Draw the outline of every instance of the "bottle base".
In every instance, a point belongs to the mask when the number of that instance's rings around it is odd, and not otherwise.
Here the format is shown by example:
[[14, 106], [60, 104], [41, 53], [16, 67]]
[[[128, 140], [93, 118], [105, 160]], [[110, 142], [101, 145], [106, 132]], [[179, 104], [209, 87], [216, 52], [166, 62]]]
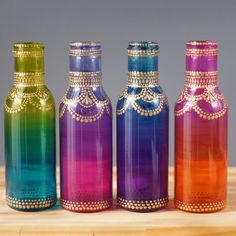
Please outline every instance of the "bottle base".
[[15, 210], [22, 211], [29, 211], [27, 212], [34, 211], [38, 211], [45, 210], [52, 207], [56, 204], [57, 200], [57, 199], [48, 198], [42, 199], [19, 199], [6, 196], [7, 205], [13, 209]]
[[151, 212], [160, 210], [166, 207], [168, 203], [168, 198], [164, 198], [155, 200], [144, 201], [140, 200], [140, 201], [129, 200], [118, 197], [117, 200], [118, 206], [124, 209], [135, 212]]
[[195, 203], [185, 202], [177, 200], [174, 200], [175, 207], [181, 210], [186, 212], [199, 213], [211, 213], [223, 210], [224, 209], [226, 205], [226, 201], [209, 202], [201, 203]]
[[112, 207], [112, 200], [97, 201], [89, 202], [78, 202], [61, 199], [61, 206], [65, 209], [69, 211], [81, 213], [90, 213], [97, 212], [101, 211], [106, 210]]

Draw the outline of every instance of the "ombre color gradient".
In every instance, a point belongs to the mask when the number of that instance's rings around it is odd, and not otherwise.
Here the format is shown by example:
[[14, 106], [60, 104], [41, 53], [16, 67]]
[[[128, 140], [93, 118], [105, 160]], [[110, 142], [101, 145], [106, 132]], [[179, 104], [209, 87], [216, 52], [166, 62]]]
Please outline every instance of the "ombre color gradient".
[[[111, 105], [108, 98], [103, 89], [101, 83], [97, 86], [83, 85], [78, 81], [78, 86], [70, 86], [65, 96], [68, 102], [62, 102], [60, 106], [60, 113], [64, 111], [60, 118], [60, 152], [61, 174], [61, 202], [63, 207], [68, 210], [79, 212], [93, 212], [106, 209], [110, 207], [112, 203], [112, 128]], [[70, 72], [101, 72], [101, 56], [77, 56], [70, 56]], [[70, 46], [70, 50], [100, 50], [100, 44], [93, 42], [85, 42], [83, 43], [75, 43]], [[69, 111], [74, 110], [77, 118], [81, 116], [80, 120], [76, 119]], [[90, 118], [101, 113], [101, 116], [92, 121]], [[93, 83], [94, 78], [91, 77], [89, 83]], [[90, 44], [96, 44], [96, 46], [89, 45]], [[84, 44], [89, 46], [81, 46]], [[76, 79], [82, 80], [80, 77]]]
[[[118, 191], [117, 194], [119, 206], [132, 211], [147, 212], [157, 210], [166, 206], [168, 195], [168, 119], [169, 111], [167, 101], [164, 94], [163, 101], [160, 97], [163, 91], [157, 83], [157, 76], [152, 84], [147, 81], [145, 87], [131, 82], [124, 90], [123, 94], [121, 95], [117, 104], [117, 169], [118, 173], [117, 186]], [[128, 60], [128, 68], [129, 72], [148, 72], [157, 72], [158, 68], [158, 55], [153, 51], [158, 51], [158, 44], [149, 42], [130, 42], [128, 49], [128, 54], [133, 54], [132, 50], [136, 50], [155, 55], [141, 56], [137, 56], [129, 55]], [[151, 113], [161, 105], [160, 104], [164, 104], [162, 110], [157, 114]]]
[[[22, 81], [15, 82], [7, 97], [5, 104], [5, 149], [6, 171], [6, 193], [8, 205], [18, 210], [29, 211], [41, 210], [50, 207], [56, 203], [56, 184], [55, 167], [56, 163], [55, 142], [55, 109], [53, 97], [45, 85], [37, 85], [37, 78], [34, 73], [43, 73], [44, 69], [43, 56], [37, 57], [22, 57], [15, 56], [15, 73], [24, 73], [27, 77], [29, 72], [34, 74], [30, 78], [30, 86], [23, 81], [26, 77], [23, 76]], [[19, 53], [42, 51], [42, 44], [38, 43], [15, 43], [14, 50]]]
[[[223, 96], [218, 87], [217, 82], [217, 74], [215, 78], [209, 77], [201, 78], [196, 78], [191, 82], [186, 76], [186, 83], [184, 92], [180, 96], [175, 108], [176, 113], [175, 122], [175, 204], [177, 208], [185, 211], [202, 213], [218, 211], [224, 208], [226, 203], [227, 185], [227, 106]], [[187, 44], [186, 57], [186, 71], [195, 71], [217, 73], [217, 45], [215, 41], [192, 41]], [[188, 56], [188, 53], [192, 48], [208, 51], [205, 56], [197, 54]], [[187, 111], [182, 114], [179, 112], [188, 106]], [[197, 111], [196, 106], [199, 108]]]

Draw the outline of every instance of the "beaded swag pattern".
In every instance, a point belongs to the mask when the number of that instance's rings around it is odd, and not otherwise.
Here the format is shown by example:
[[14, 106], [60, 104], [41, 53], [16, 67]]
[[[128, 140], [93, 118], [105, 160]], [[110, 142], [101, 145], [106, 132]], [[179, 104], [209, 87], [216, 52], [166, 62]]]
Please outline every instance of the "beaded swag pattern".
[[189, 41], [186, 46], [186, 71], [185, 86], [183, 91], [179, 97], [175, 107], [175, 203], [176, 207], [185, 211], [196, 212], [212, 212], [220, 210], [224, 208], [226, 204], [227, 158], [227, 104], [223, 95], [220, 91], [218, 85], [217, 57], [218, 53], [217, 43], [214, 41]]
[[166, 96], [160, 86], [158, 80], [158, 44], [154, 42], [130, 42], [128, 48], [128, 80], [126, 86], [118, 100], [117, 107], [117, 165], [118, 177], [117, 182], [118, 191], [117, 195], [118, 205], [129, 210], [136, 211], [153, 211], [166, 206], [168, 199], [168, 192], [167, 188], [168, 176], [168, 103]]
[[102, 87], [101, 56], [101, 45], [97, 42], [78, 42], [70, 44], [69, 56], [70, 60], [69, 87], [61, 102], [60, 109], [60, 130], [61, 182], [61, 203], [64, 208], [72, 211], [83, 212], [90, 212], [103, 210], [110, 207], [112, 203], [112, 111], [110, 101]]
[[5, 103], [5, 148], [6, 170], [6, 196], [8, 205], [18, 210], [31, 211], [44, 209], [53, 206], [56, 202], [55, 154], [55, 109], [53, 97], [45, 85], [44, 78], [44, 47], [42, 43], [25, 42], [27, 43], [15, 43], [13, 52], [15, 61], [14, 84], [7, 97]]

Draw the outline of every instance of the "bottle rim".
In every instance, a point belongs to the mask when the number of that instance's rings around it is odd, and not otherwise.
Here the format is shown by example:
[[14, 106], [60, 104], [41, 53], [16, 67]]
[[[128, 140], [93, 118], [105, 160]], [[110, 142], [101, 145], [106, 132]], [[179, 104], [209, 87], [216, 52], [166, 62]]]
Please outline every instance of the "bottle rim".
[[90, 47], [101, 47], [101, 43], [98, 41], [74, 41], [72, 42], [71, 43], [70, 41], [69, 46], [74, 47], [87, 47], [85, 46]]
[[190, 40], [188, 41], [187, 41], [186, 45], [197, 46], [217, 46], [217, 41], [215, 40]]
[[29, 41], [27, 42], [15, 42], [14, 45], [14, 50], [17, 51], [25, 51], [23, 50], [29, 51], [40, 50], [44, 50], [44, 44], [41, 42], [37, 42]]

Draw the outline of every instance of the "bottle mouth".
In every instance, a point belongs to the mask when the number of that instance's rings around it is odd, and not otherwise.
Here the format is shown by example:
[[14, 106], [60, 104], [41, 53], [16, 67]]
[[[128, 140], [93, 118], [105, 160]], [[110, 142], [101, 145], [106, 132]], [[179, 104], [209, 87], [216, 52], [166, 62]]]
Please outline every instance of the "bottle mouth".
[[69, 43], [70, 49], [79, 50], [91, 50], [95, 49], [97, 50], [101, 49], [101, 43], [98, 41], [77, 41]]
[[158, 50], [159, 48], [159, 46], [157, 42], [149, 41], [131, 41], [130, 43], [129, 41], [128, 48], [130, 50]]
[[16, 42], [13, 47], [14, 49], [14, 51], [40, 51], [44, 50], [44, 44], [41, 42]]
[[189, 42], [188, 40], [186, 44], [188, 45], [197, 46], [211, 46], [209, 45], [213, 46], [217, 46], [217, 41], [213, 40], [190, 40]]
[[191, 40], [186, 43], [186, 48], [189, 49], [207, 49], [212, 50], [210, 49], [216, 50], [218, 46], [217, 43], [217, 41], [213, 40]]
[[158, 56], [159, 51], [159, 47], [158, 43], [150, 41], [130, 41], [128, 45], [128, 56], [139, 56], [143, 57], [154, 56]]

